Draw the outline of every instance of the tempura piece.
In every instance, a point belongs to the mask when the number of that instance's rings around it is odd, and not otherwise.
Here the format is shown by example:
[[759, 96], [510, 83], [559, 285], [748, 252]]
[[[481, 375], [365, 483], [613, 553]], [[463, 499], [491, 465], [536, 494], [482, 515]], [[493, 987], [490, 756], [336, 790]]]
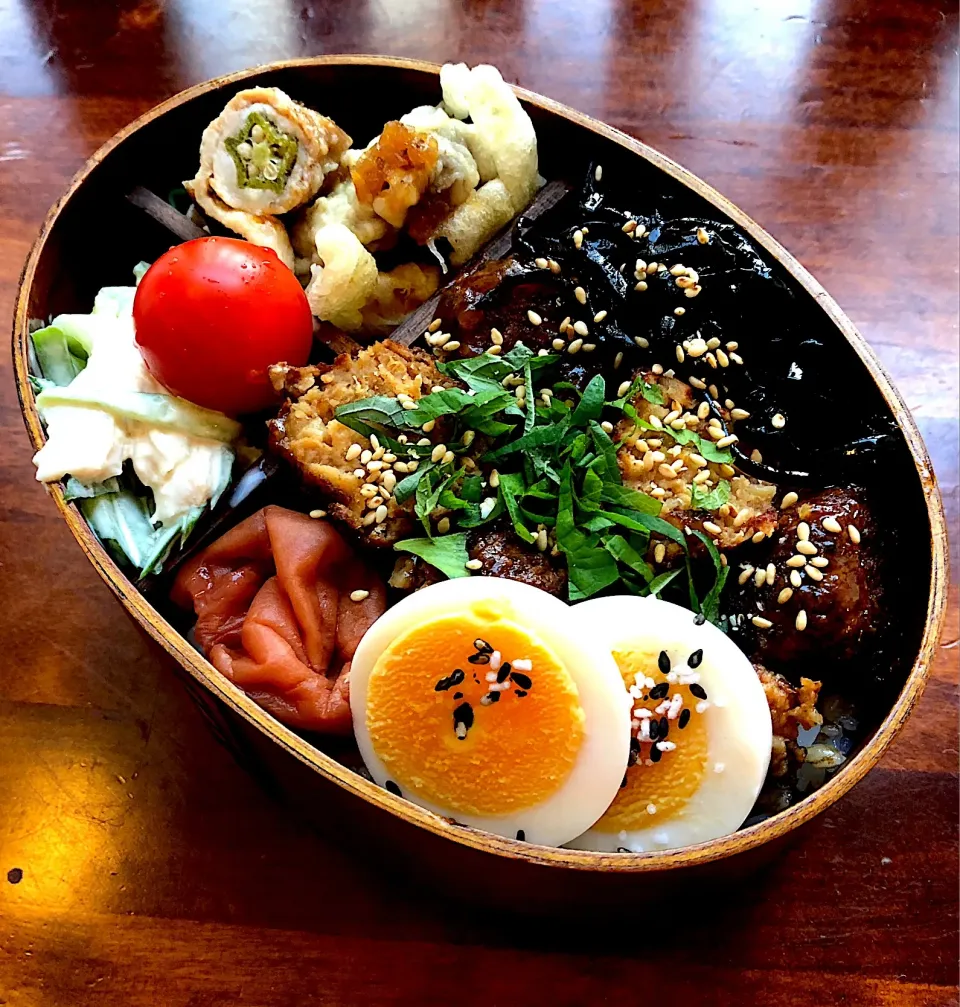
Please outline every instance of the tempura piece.
[[207, 215], [250, 242], [273, 250], [288, 268], [294, 269], [294, 253], [286, 229], [277, 218], [264, 214], [254, 214], [231, 208], [211, 190], [209, 177], [204, 179], [199, 178], [183, 182], [187, 192]]
[[303, 730], [345, 734], [350, 733], [349, 669], [361, 637], [386, 608], [385, 588], [380, 578], [356, 557], [332, 525], [277, 506], [268, 506], [241, 523], [189, 561], [177, 576], [171, 598], [177, 605], [196, 611], [195, 639], [216, 669], [284, 724]]
[[472, 127], [448, 116], [441, 108], [432, 106], [418, 106], [400, 118], [400, 123], [423, 133], [428, 133], [434, 137], [438, 146], [438, 157], [429, 186], [432, 192], [444, 194], [450, 206], [457, 206], [466, 200], [481, 180], [481, 173], [468, 145]]
[[479, 65], [469, 70], [465, 64], [444, 64], [440, 75], [444, 106], [457, 119], [471, 118], [474, 128], [468, 135], [470, 148], [484, 181], [495, 177], [501, 180], [510, 195], [515, 214], [520, 212], [530, 201], [543, 180], [538, 173], [537, 138], [532, 122], [512, 90], [503, 80], [498, 70], [491, 65]]
[[316, 234], [321, 228], [334, 223], [343, 225], [350, 229], [364, 246], [372, 246], [383, 240], [391, 229], [385, 220], [374, 213], [371, 206], [359, 202], [353, 182], [349, 177], [336, 183], [330, 192], [317, 198], [313, 204], [306, 208], [291, 230], [293, 246], [299, 258], [314, 261], [316, 257]]
[[200, 149], [200, 168], [195, 182], [209, 177], [212, 189], [227, 206], [255, 214], [275, 215], [293, 210], [309, 201], [319, 190], [327, 173], [336, 169], [343, 153], [350, 146], [351, 138], [331, 120], [293, 101], [278, 88], [252, 88], [238, 93], [228, 102], [223, 111], [204, 131]]
[[439, 267], [410, 262], [402, 264], [389, 271], [379, 273], [375, 290], [370, 300], [362, 310], [363, 330], [368, 333], [387, 335], [395, 328], [414, 310], [435, 293], [439, 286], [440, 272]]
[[317, 317], [347, 331], [356, 331], [363, 323], [361, 309], [369, 302], [377, 287], [378, 271], [375, 259], [348, 227], [340, 223], [331, 223], [316, 231], [315, 240], [316, 253], [319, 263], [311, 266], [311, 278], [305, 292], [312, 311]]
[[499, 179], [492, 179], [470, 194], [468, 199], [443, 220], [433, 235], [432, 239], [445, 238], [451, 246], [450, 262], [456, 266], [468, 261], [483, 244], [515, 216], [514, 203], [504, 183]]

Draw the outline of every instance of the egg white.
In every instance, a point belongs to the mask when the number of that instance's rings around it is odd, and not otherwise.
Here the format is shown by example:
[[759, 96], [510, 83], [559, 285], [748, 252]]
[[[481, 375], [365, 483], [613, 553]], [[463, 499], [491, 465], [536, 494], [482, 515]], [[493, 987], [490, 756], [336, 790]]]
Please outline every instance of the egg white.
[[[619, 832], [606, 832], [594, 827], [566, 845], [572, 848], [605, 851], [625, 850], [644, 852], [678, 848], [714, 839], [737, 831], [751, 811], [765, 779], [770, 759], [772, 736], [771, 717], [763, 688], [748, 658], [721, 630], [709, 623], [696, 625], [692, 611], [652, 597], [617, 596], [587, 601], [575, 606], [572, 613], [582, 635], [588, 634], [611, 652], [634, 648], [666, 651], [675, 670], [689, 671], [687, 658], [701, 648], [704, 656], [696, 671], [711, 704], [704, 712], [708, 754], [706, 771], [697, 790], [678, 814], [659, 818], [655, 811], [644, 826]], [[670, 739], [682, 745], [682, 734], [671, 732]]]
[[[350, 701], [356, 740], [364, 762], [375, 781], [383, 787], [389, 779], [399, 786], [403, 797], [437, 814], [469, 826], [513, 839], [522, 831], [526, 842], [557, 847], [587, 830], [610, 805], [622, 781], [628, 759], [631, 703], [605, 639], [577, 631], [568, 604], [534, 587], [501, 578], [473, 577], [442, 582], [423, 589], [392, 606], [366, 633], [356, 651], [350, 670]], [[366, 721], [369, 678], [381, 654], [398, 636], [417, 625], [456, 614], [477, 602], [493, 602], [506, 618], [528, 629], [552, 649], [574, 680], [585, 717], [583, 741], [569, 775], [551, 795], [534, 806], [503, 816], [471, 815], [421, 799], [414, 787], [390, 774], [373, 747]], [[538, 757], [534, 747], [530, 752], [531, 765]]]

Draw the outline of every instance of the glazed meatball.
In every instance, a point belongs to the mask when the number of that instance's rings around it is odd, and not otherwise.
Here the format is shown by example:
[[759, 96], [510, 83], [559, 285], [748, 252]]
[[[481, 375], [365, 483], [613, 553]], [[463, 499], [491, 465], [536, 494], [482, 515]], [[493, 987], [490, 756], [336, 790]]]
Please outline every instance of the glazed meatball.
[[[749, 561], [733, 569], [730, 610], [738, 616], [736, 639], [754, 660], [778, 669], [800, 659], [815, 658], [817, 662], [852, 660], [872, 638], [878, 625], [883, 593], [880, 556], [872, 518], [861, 489], [830, 489], [804, 499], [779, 512], [778, 528], [767, 546], [754, 550]], [[766, 575], [760, 584], [762, 571], [773, 572], [773, 579]]]

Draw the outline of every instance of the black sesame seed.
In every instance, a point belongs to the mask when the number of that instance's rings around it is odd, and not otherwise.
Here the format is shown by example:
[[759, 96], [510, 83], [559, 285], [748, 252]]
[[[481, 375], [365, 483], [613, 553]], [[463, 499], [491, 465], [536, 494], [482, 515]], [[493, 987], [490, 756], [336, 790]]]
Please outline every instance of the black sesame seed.
[[666, 651], [660, 651], [658, 658], [658, 666], [660, 671], [665, 675], [669, 673], [671, 669], [671, 663], [668, 655]]
[[7, 871], [7, 879], [10, 884], [15, 885], [20, 883], [23, 877], [23, 868], [15, 867]]
[[511, 667], [510, 663], [505, 663], [499, 670], [497, 673], [497, 683], [501, 684], [506, 680], [510, 673]]
[[522, 828], [516, 832], [516, 839], [519, 841], [525, 841], [525, 832]]
[[485, 665], [490, 663], [490, 655], [487, 653], [475, 653], [467, 657], [468, 662], [475, 665]]
[[473, 726], [474, 720], [474, 715], [472, 707], [469, 703], [462, 703], [454, 710], [453, 715], [454, 725], [455, 731], [461, 723], [467, 731]]
[[474, 641], [473, 646], [477, 651], [487, 653], [492, 653], [493, 647], [487, 642], [479, 638]]
[[387, 780], [385, 783], [385, 789], [389, 792], [399, 797], [403, 795], [399, 787], [395, 782], [391, 780]]
[[649, 695], [651, 700], [659, 700], [665, 698], [669, 692], [669, 683], [663, 682], [653, 687], [650, 691]]
[[662, 756], [662, 751], [655, 746], [650, 750], [650, 758], [653, 763], [658, 763]]
[[698, 649], [689, 656], [687, 662], [688, 666], [695, 669], [695, 668], [699, 667], [702, 662], [703, 656], [703, 649]]
[[500, 691], [494, 691], [486, 694], [481, 698], [481, 705], [487, 706], [498, 702], [500, 698]]
[[522, 698], [528, 695], [528, 692], [525, 690], [517, 689], [513, 691], [517, 697]]
[[667, 717], [663, 716], [660, 721], [659, 726], [659, 731], [658, 736], [660, 740], [664, 740], [667, 738], [669, 731], [669, 722]]
[[706, 622], [706, 617], [702, 613], [698, 613], [694, 618], [694, 624], [698, 626], [702, 625]]
[[707, 694], [703, 687], [695, 683], [688, 686], [692, 695], [702, 700], [707, 700]]
[[451, 675], [440, 679], [435, 686], [435, 692], [446, 691], [453, 687], [461, 684], [465, 678], [464, 672], [460, 669], [456, 669]]
[[680, 714], [678, 722], [678, 728], [682, 730], [686, 727], [690, 720], [691, 716], [690, 709], [685, 707]]
[[532, 681], [530, 677], [525, 674], [518, 672], [511, 672], [510, 677], [513, 683], [520, 687], [521, 689], [528, 690], [532, 687]]
[[453, 699], [458, 700], [459, 700], [463, 698], [464, 693], [457, 691], [459, 692], [454, 693]]

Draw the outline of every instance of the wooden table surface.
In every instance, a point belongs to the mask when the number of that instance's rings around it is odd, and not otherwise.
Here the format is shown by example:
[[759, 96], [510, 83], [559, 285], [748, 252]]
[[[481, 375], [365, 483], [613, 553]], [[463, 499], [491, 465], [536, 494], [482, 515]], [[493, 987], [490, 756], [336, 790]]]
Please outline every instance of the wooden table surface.
[[[0, 397], [0, 1004], [22, 1007], [198, 1007], [330, 1004], [615, 1004], [649, 998], [686, 1004], [953, 1004], [957, 1002], [957, 589], [932, 681], [908, 727], [878, 768], [813, 826], [771, 870], [717, 904], [690, 899], [665, 927], [646, 927], [650, 906], [613, 918], [553, 924], [476, 917], [395, 886], [266, 796], [216, 743], [159, 652], [134, 627], [80, 552], [34, 477], [6, 358]], [[953, 529], [958, 517], [957, 157], [958, 75], [956, 5], [945, 0], [706, 0], [665, 4], [624, 0], [332, 0], [328, 4], [261, 0], [146, 0], [122, 4], [0, 0], [0, 317], [11, 317], [19, 271], [46, 209], [95, 147], [154, 103], [194, 82], [252, 64], [293, 56], [355, 51], [496, 63], [507, 78], [600, 117], [657, 147], [714, 185], [778, 237], [829, 288], [875, 348], [914, 411], [938, 471]], [[90, 255], [104, 238], [90, 234]]]

